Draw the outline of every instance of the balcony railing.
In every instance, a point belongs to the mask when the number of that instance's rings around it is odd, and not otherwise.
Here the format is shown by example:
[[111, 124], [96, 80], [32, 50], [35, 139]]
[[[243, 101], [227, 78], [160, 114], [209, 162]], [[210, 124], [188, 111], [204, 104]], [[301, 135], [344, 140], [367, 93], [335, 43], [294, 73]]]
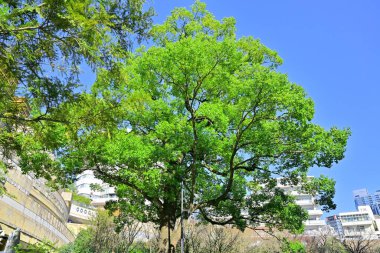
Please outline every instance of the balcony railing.
[[323, 215], [323, 211], [318, 209], [316, 210], [307, 210], [310, 217], [311, 216], [319, 216]]
[[303, 200], [296, 200], [296, 204], [302, 206], [306, 206], [315, 205], [314, 201], [313, 201], [310, 199], [305, 199]]
[[305, 226], [322, 226], [326, 225], [326, 224], [325, 220], [308, 220], [304, 222]]
[[370, 220], [353, 221], [345, 221], [341, 220], [342, 226], [357, 226], [364, 225], [362, 226], [366, 225], [369, 226], [367, 225], [372, 225], [372, 221]]

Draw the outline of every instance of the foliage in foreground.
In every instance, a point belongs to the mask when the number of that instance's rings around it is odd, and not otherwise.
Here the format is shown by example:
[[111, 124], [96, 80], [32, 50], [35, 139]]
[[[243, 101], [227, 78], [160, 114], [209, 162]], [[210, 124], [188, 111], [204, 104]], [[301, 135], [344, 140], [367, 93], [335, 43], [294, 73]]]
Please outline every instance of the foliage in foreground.
[[72, 198], [73, 200], [78, 202], [81, 203], [88, 205], [92, 204], [91, 203], [91, 199], [87, 197], [76, 194], [78, 193], [73, 192], [73, 196]]
[[55, 247], [54, 243], [47, 241], [43, 241], [35, 244], [31, 244], [26, 246], [21, 245], [21, 244], [16, 246], [15, 248], [15, 252], [18, 253], [57, 253], [57, 251], [55, 249], [56, 245]]
[[1, 161], [0, 162], [0, 197], [6, 193], [4, 185], [5, 185], [6, 181], [6, 175], [7, 169], [5, 164]]
[[[87, 71], [92, 73], [99, 67], [112, 71], [117, 71], [117, 64], [124, 61], [132, 47], [133, 43], [148, 37], [147, 31], [151, 24], [152, 9], [148, 9], [144, 7], [145, 0], [87, 0], [77, 1], [55, 0], [9, 0], [0, 2], [0, 151], [0, 159], [6, 161], [16, 153], [20, 157], [29, 156], [29, 164], [22, 166], [24, 172], [30, 171], [51, 180], [58, 178], [63, 181], [67, 173], [63, 172], [56, 162], [51, 160], [51, 153], [47, 152], [57, 148], [61, 144], [49, 137], [50, 133], [40, 129], [39, 136], [28, 137], [27, 132], [32, 131], [36, 125], [46, 121], [53, 123], [70, 124], [68, 120], [55, 113], [60, 104], [69, 102], [77, 99], [79, 92], [85, 84], [81, 78], [83, 66], [88, 66]], [[44, 151], [36, 154], [36, 150]]]
[[138, 252], [142, 246], [142, 242], [136, 241], [139, 234], [143, 232], [143, 225], [137, 222], [130, 220], [130, 222], [118, 232], [115, 231], [116, 227], [112, 217], [110, 217], [106, 211], [98, 211], [97, 216], [92, 220], [90, 225], [87, 229], [81, 230], [74, 242], [63, 247], [58, 251], [61, 253], [84, 253], [97, 252], [101, 253], [110, 252]]

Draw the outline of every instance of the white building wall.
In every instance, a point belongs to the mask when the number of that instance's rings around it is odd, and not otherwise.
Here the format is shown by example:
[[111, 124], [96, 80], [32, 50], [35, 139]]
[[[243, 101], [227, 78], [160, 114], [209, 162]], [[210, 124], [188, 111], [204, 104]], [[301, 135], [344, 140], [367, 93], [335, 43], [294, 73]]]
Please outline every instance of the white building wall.
[[286, 193], [296, 197], [296, 204], [297, 204], [307, 211], [309, 215], [309, 219], [304, 222], [305, 228], [305, 234], [311, 234], [315, 232], [320, 231], [327, 225], [324, 219], [320, 219], [324, 212], [320, 208], [316, 203], [316, 199], [314, 196], [301, 192], [301, 187], [297, 186], [285, 185], [281, 184], [281, 178], [278, 179], [277, 187], [281, 189]]
[[[78, 195], [86, 196], [92, 200], [92, 205], [97, 206], [104, 206], [107, 201], [112, 200], [117, 200], [115, 192], [115, 188], [108, 185], [101, 180], [96, 178], [91, 170], [87, 170], [77, 176], [77, 180], [75, 183], [77, 190]], [[91, 184], [96, 184], [101, 186], [102, 191], [95, 191], [91, 189]]]
[[[336, 222], [340, 221], [339, 222], [341, 227], [341, 231], [339, 231], [341, 238], [358, 238], [379, 239], [378, 222], [372, 211], [370, 206], [358, 206], [358, 211], [338, 213], [340, 214], [336, 216]], [[336, 230], [338, 229], [334, 224], [336, 223], [328, 223]]]

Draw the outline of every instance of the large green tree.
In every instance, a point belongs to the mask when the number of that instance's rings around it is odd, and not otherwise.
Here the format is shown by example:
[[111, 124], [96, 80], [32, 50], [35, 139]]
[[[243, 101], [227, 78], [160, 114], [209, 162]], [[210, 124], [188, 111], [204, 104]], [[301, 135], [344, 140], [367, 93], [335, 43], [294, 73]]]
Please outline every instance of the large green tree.
[[[34, 131], [54, 135], [56, 139], [57, 170], [68, 172], [79, 172], [85, 169], [93, 169], [98, 177], [115, 186], [120, 200], [108, 206], [112, 209], [120, 209], [119, 221], [123, 221], [123, 214], [128, 214], [142, 221], [153, 221], [161, 227], [174, 228], [180, 214], [180, 188], [183, 180], [185, 191], [185, 208], [189, 210], [189, 214], [197, 213], [198, 218], [214, 224], [233, 224], [242, 229], [256, 226], [265, 221], [267, 226], [299, 231], [308, 215], [295, 203], [293, 198], [276, 188], [277, 178], [282, 177], [282, 184], [300, 184], [306, 192], [319, 195], [319, 203], [327, 210], [333, 208], [334, 182], [327, 178], [306, 179], [307, 170], [313, 166], [330, 167], [343, 158], [349, 130], [333, 128], [326, 130], [313, 122], [314, 104], [302, 87], [289, 81], [286, 75], [276, 70], [282, 61], [276, 53], [251, 37], [237, 38], [235, 32], [235, 20], [228, 17], [219, 22], [207, 11], [203, 3], [196, 2], [191, 10], [181, 8], [175, 9], [163, 24], [154, 26], [151, 32], [155, 44], [149, 48], [139, 48], [116, 73], [105, 68], [99, 69], [97, 79], [90, 93], [82, 94], [75, 104], [62, 104], [58, 113], [70, 124], [46, 122]], [[26, 169], [33, 168], [33, 158], [39, 156], [35, 149], [22, 156], [22, 164]]]
[[[80, 76], [83, 72], [83, 68], [90, 72], [96, 71], [96, 68], [101, 67], [113, 72], [117, 72], [119, 62], [124, 62], [133, 44], [147, 37], [151, 23], [152, 9], [144, 9], [144, 0], [85, 0], [81, 1], [69, 0], [0, 0], [0, 146], [1, 154], [7, 156], [23, 151], [25, 144], [32, 150], [37, 145], [39, 149], [44, 149], [43, 144], [34, 143], [32, 139], [25, 140], [24, 132], [30, 131], [41, 121], [61, 122], [66, 120], [54, 113], [59, 104], [70, 102], [76, 99], [83, 86]], [[49, 176], [50, 172], [44, 175]]]

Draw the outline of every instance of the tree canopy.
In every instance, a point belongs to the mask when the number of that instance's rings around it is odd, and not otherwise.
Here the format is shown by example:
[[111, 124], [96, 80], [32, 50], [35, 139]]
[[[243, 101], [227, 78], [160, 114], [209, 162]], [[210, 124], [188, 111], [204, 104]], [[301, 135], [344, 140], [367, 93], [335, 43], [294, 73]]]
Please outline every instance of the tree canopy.
[[[307, 213], [294, 203], [294, 198], [275, 187], [279, 176], [284, 184], [303, 185], [304, 191], [319, 195], [319, 203], [327, 210], [333, 208], [334, 182], [326, 177], [307, 179], [307, 172], [312, 166], [329, 167], [343, 158], [350, 130], [333, 128], [327, 130], [312, 122], [314, 111], [314, 103], [301, 86], [289, 81], [286, 74], [280, 73], [276, 68], [283, 62], [277, 54], [252, 37], [236, 38], [234, 18], [225, 18], [220, 21], [207, 11], [204, 3], [196, 2], [190, 10], [183, 8], [176, 8], [163, 24], [154, 26], [150, 33], [154, 42], [150, 48], [142, 47], [128, 57], [125, 62], [119, 64], [119, 71], [115, 72], [107, 68], [97, 68], [97, 79], [89, 93], [82, 93], [73, 103], [64, 103], [51, 115], [63, 122], [46, 121], [34, 127], [30, 138], [46, 148], [52, 150], [56, 157], [49, 166], [62, 173], [76, 173], [91, 168], [99, 178], [117, 187], [118, 202], [110, 203], [108, 207], [128, 214], [141, 221], [151, 221], [163, 226], [174, 228], [176, 219], [180, 216], [180, 190], [182, 180], [185, 188], [185, 208], [192, 214], [196, 213], [198, 218], [214, 224], [233, 224], [241, 229], [258, 226], [263, 221], [267, 226], [296, 231], [302, 230], [302, 221], [307, 218]], [[21, 154], [21, 163], [25, 170], [41, 171], [41, 149], [24, 145], [26, 151]], [[119, 215], [120, 223], [124, 215]]]
[[[147, 32], [151, 25], [152, 9], [144, 9], [144, 0], [111, 0], [107, 1], [89, 0], [78, 1], [56, 0], [36, 0], [32, 1], [14, 0], [0, 1], [0, 144], [1, 154], [6, 156], [20, 152], [29, 153], [28, 149], [52, 150], [48, 143], [45, 149], [44, 144], [24, 136], [24, 132], [29, 131], [42, 121], [61, 122], [65, 120], [55, 112], [60, 103], [67, 103], [75, 100], [83, 87], [80, 77], [83, 67], [87, 65], [93, 72], [100, 66], [105, 69], [117, 72], [118, 64], [125, 61], [134, 41], [140, 41], [148, 36]], [[39, 157], [49, 159], [46, 152]], [[45, 173], [46, 178], [52, 173]]]

